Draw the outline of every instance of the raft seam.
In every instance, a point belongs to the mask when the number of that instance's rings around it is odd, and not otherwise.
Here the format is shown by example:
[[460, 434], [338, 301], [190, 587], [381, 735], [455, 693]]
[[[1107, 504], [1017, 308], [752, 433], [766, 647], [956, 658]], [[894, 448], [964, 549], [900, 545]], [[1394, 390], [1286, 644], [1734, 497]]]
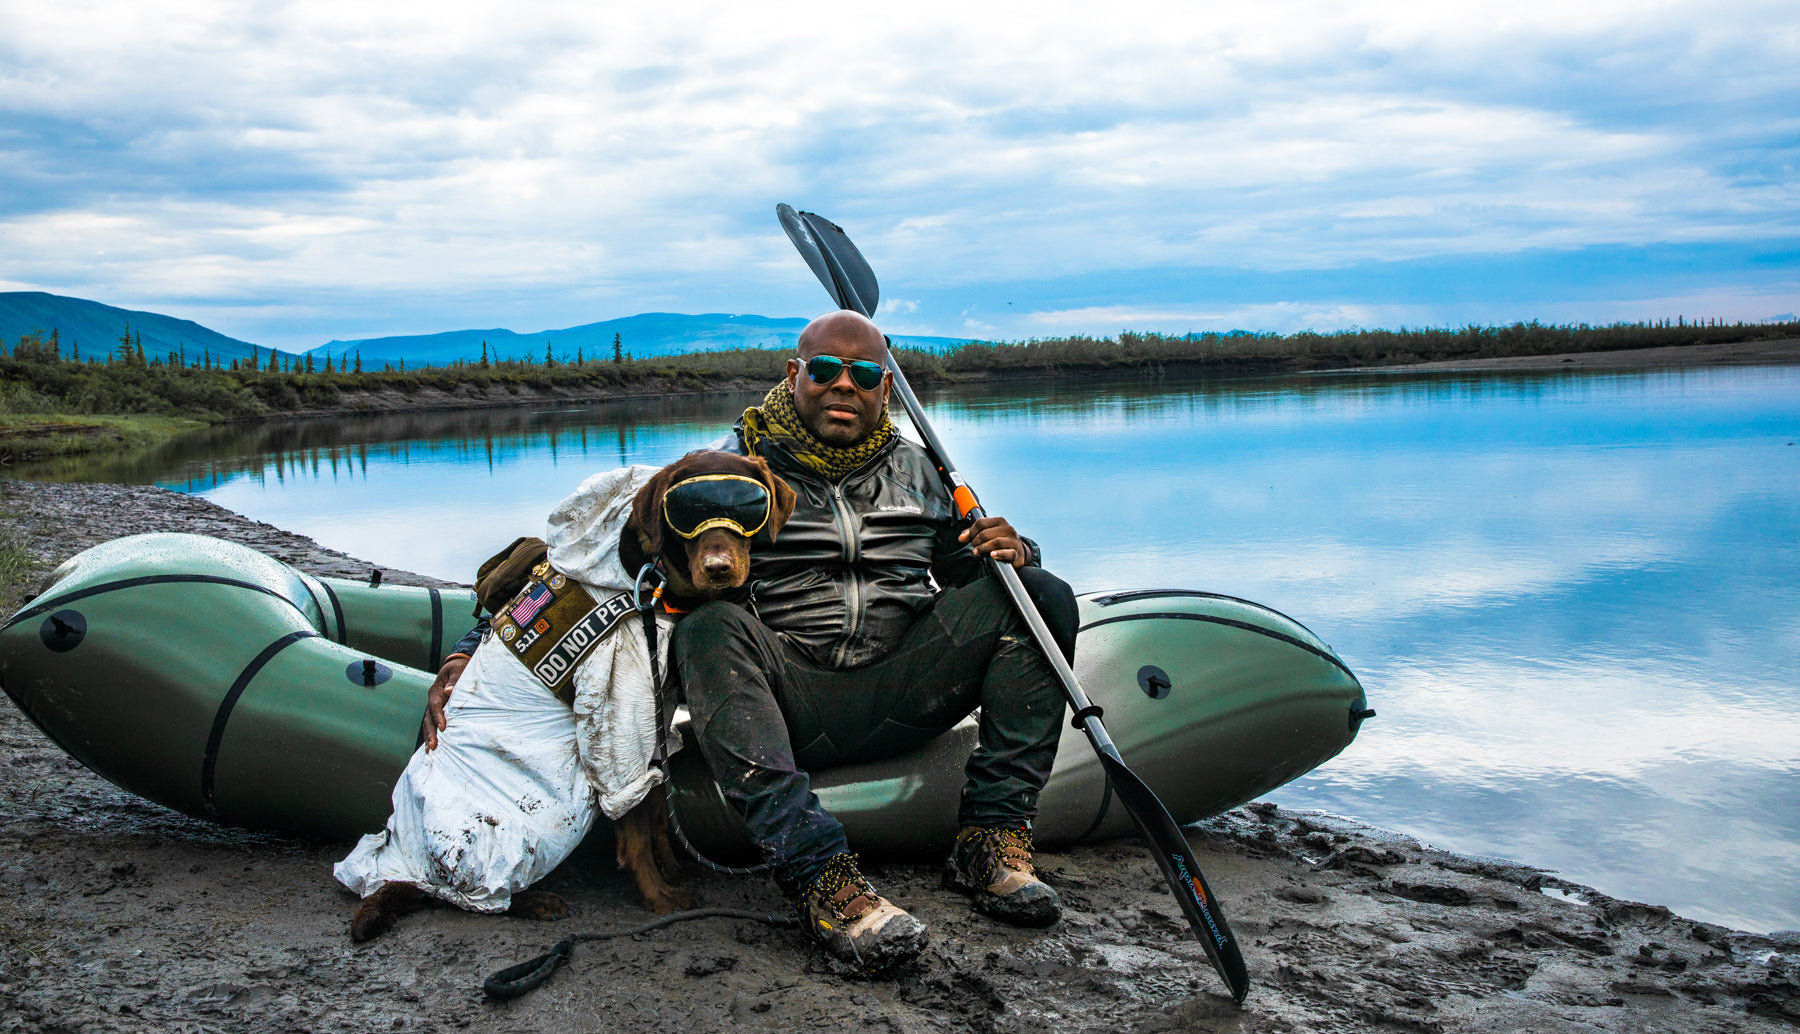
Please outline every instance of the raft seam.
[[441, 664], [441, 660], [444, 620], [443, 605], [440, 590], [434, 587], [428, 589], [432, 606], [432, 629], [428, 670], [435, 671]]
[[287, 597], [268, 587], [240, 580], [208, 575], [155, 575], [125, 579], [94, 585], [22, 610], [0, 627], [0, 633], [19, 623], [78, 600], [110, 591], [152, 584], [187, 583], [218, 584], [250, 589], [270, 595], [289, 604], [305, 618], [304, 609]]
[[347, 633], [342, 605], [339, 598], [328, 582], [321, 579], [320, 584], [325, 589], [327, 596], [331, 603], [338, 631], [337, 642], [347, 645]]
[[304, 577], [298, 579], [315, 606], [319, 610], [322, 630], [329, 639], [329, 626], [325, 624], [327, 619], [324, 607]]
[[1328, 652], [1313, 646], [1295, 637], [1243, 621], [1209, 615], [1174, 612], [1157, 612], [1117, 616], [1103, 619], [1079, 627], [1078, 633], [1102, 625], [1127, 621], [1150, 619], [1169, 619], [1192, 620], [1218, 624], [1237, 628], [1272, 638], [1302, 649], [1319, 657], [1341, 670], [1360, 687], [1360, 683], [1352, 671], [1340, 660]]
[[269, 644], [241, 671], [222, 700], [212, 726], [203, 758], [201, 778], [202, 802], [208, 814], [215, 818], [220, 817], [214, 798], [217, 755], [221, 747], [223, 734], [236, 703], [252, 681], [273, 657], [292, 644], [306, 638], [327, 638], [308, 629], [289, 633]]

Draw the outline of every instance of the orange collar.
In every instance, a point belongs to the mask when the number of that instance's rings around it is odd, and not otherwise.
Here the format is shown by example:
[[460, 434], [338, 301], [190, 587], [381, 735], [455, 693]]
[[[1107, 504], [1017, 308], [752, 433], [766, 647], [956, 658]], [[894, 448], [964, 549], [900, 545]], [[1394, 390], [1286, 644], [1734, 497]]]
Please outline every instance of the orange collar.
[[663, 590], [659, 585], [653, 592], [653, 603], [659, 603], [666, 614], [679, 615], [687, 613], [687, 610], [673, 606], [669, 601], [663, 598]]

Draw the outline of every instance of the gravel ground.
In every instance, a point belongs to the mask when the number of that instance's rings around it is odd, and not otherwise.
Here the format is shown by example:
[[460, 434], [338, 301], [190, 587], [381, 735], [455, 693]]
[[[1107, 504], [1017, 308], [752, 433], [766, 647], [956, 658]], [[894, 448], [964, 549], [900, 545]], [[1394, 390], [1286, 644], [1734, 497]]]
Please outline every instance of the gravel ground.
[[[544, 883], [576, 905], [576, 918], [551, 925], [431, 908], [365, 947], [350, 944], [346, 926], [355, 901], [328, 874], [348, 845], [236, 831], [179, 815], [118, 790], [63, 755], [7, 702], [0, 706], [0, 997], [0, 1031], [707, 1031], [728, 1029], [842, 1031], [1790, 1031], [1800, 1025], [1800, 936], [1761, 937], [1683, 919], [1660, 907], [1619, 901], [1522, 865], [1459, 857], [1347, 821], [1253, 805], [1191, 828], [1190, 837], [1246, 951], [1254, 989], [1241, 1008], [1225, 997], [1142, 844], [1129, 839], [1040, 854], [1041, 867], [1067, 903], [1063, 922], [1046, 931], [1014, 931], [972, 913], [961, 898], [938, 889], [935, 866], [895, 863], [870, 866], [879, 888], [928, 922], [934, 943], [921, 963], [887, 981], [858, 980], [829, 965], [793, 931], [733, 920], [698, 920], [636, 938], [578, 945], [572, 963], [539, 991], [509, 1004], [484, 1000], [480, 979], [576, 929], [619, 930], [648, 920], [605, 845], [586, 846]], [[0, 482], [0, 519], [24, 535], [39, 565], [36, 575], [0, 589], [0, 605], [10, 612], [51, 565], [96, 542], [144, 530], [192, 531], [240, 541], [318, 574], [364, 575], [371, 565], [199, 500], [148, 487]], [[780, 896], [760, 877], [693, 876], [700, 904], [782, 912]], [[389, 580], [442, 584], [389, 571]]]

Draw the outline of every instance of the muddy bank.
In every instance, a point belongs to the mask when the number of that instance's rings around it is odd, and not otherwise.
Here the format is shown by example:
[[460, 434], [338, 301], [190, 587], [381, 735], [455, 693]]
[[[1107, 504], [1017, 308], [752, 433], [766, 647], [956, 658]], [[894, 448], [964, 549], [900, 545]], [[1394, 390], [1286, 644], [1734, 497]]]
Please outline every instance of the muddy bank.
[[279, 419], [506, 408], [549, 405], [580, 405], [624, 401], [662, 399], [688, 396], [767, 391], [768, 382], [734, 377], [684, 378], [658, 377], [624, 386], [550, 385], [541, 388], [523, 385], [481, 387], [467, 384], [448, 389], [422, 383], [408, 390], [341, 390], [334, 404], [320, 406], [303, 404], [293, 409], [273, 410], [257, 419]]
[[[586, 847], [545, 882], [579, 909], [574, 920], [545, 925], [436, 909], [409, 917], [383, 939], [353, 948], [345, 932], [353, 901], [328, 875], [348, 845], [232, 831], [180, 816], [119, 791], [66, 758], [9, 704], [0, 705], [0, 1030], [243, 1031], [481, 1030], [512, 1031], [782, 1030], [1007, 1031], [1432, 1031], [1523, 1030], [1791, 1031], [1800, 1025], [1800, 940], [1746, 935], [1610, 898], [1524, 866], [1462, 858], [1339, 820], [1253, 805], [1192, 828], [1200, 858], [1245, 947], [1254, 987], [1241, 1009], [1225, 998], [1142, 845], [1130, 839], [1042, 854], [1041, 865], [1068, 905], [1063, 923], [1045, 932], [1011, 930], [974, 914], [923, 865], [872, 865], [877, 885], [930, 924], [934, 944], [921, 964], [892, 981], [867, 983], [838, 976], [796, 933], [739, 921], [702, 920], [631, 940], [586, 944], [547, 986], [516, 1003], [488, 1004], [478, 992], [481, 978], [576, 929], [620, 929], [648, 919], [604, 847]], [[246, 543], [316, 573], [361, 576], [372, 566], [201, 501], [152, 488], [0, 482], [0, 520], [22, 535], [43, 572], [77, 550], [119, 534], [147, 530], [195, 530]], [[781, 912], [784, 903], [763, 878], [693, 877], [700, 904]]]
[[1674, 346], [1615, 351], [1450, 360], [1377, 367], [1358, 368], [1355, 372], [1465, 371], [1494, 370], [1611, 369], [1736, 365], [1783, 365], [1800, 363], [1800, 339]]

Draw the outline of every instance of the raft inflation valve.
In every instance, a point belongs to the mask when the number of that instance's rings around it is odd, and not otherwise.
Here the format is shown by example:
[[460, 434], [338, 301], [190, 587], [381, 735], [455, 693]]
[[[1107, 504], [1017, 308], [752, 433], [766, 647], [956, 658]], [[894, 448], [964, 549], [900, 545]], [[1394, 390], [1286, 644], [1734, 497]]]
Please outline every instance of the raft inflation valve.
[[1376, 710], [1368, 708], [1352, 706], [1349, 710], [1349, 722], [1351, 730], [1356, 730], [1365, 719], [1376, 717]]
[[1164, 670], [1154, 665], [1145, 665], [1137, 672], [1137, 680], [1140, 687], [1150, 699], [1159, 700], [1167, 697], [1172, 687], [1172, 681]]
[[85, 636], [87, 628], [85, 618], [77, 611], [64, 609], [47, 616], [40, 627], [40, 639], [47, 648], [54, 652], [67, 652], [78, 646]]
[[370, 657], [350, 663], [346, 669], [346, 676], [353, 684], [369, 688], [381, 685], [392, 677], [392, 671], [390, 667]]

